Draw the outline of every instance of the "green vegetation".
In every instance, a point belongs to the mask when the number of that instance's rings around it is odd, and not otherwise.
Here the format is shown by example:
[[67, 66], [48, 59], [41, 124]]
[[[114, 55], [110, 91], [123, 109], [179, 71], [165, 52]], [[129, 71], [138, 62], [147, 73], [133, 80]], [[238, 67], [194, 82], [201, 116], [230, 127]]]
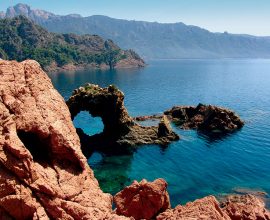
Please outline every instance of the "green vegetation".
[[69, 64], [79, 65], [90, 64], [99, 65], [104, 64], [108, 65], [112, 70], [120, 60], [128, 58], [131, 54], [130, 51], [124, 51], [122, 50], [110, 40], [105, 41], [100, 37], [96, 35], [83, 35], [81, 36], [73, 34], [59, 34], [51, 33], [39, 26], [34, 24], [34, 23], [23, 16], [19, 16], [12, 19], [0, 19], [0, 58], [21, 61], [27, 59], [32, 59], [36, 60], [45, 68], [54, 63], [59, 67]]

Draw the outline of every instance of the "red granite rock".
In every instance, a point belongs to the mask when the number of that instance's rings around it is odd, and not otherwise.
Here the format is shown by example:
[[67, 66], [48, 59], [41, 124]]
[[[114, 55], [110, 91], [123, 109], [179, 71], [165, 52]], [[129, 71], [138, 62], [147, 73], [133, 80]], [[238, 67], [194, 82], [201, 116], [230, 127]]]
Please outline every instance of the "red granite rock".
[[116, 207], [116, 212], [117, 214], [135, 218], [136, 219], [150, 219], [170, 207], [169, 196], [167, 190], [167, 184], [165, 180], [161, 179], [158, 179], [152, 182], [147, 182], [145, 179], [140, 182], [134, 181], [131, 185], [125, 188], [114, 196], [114, 200]]
[[102, 192], [80, 149], [80, 141], [71, 120], [70, 113], [64, 100], [54, 88], [49, 78], [42, 70], [37, 62], [28, 60], [20, 63], [13, 61], [0, 61], [0, 185], [0, 216], [8, 216], [19, 219], [103, 219], [111, 213], [112, 197]]
[[270, 211], [265, 208], [265, 204], [261, 198], [253, 196], [254, 195], [231, 195], [227, 197], [226, 201], [221, 204], [222, 207], [223, 205], [223, 211], [229, 215], [232, 220], [270, 220]]
[[224, 212], [223, 212], [219, 206], [219, 204], [215, 197], [211, 196], [209, 196], [204, 198], [193, 201], [195, 202], [191, 202], [187, 203], [185, 206], [178, 205], [175, 209], [169, 209], [166, 211], [157, 216], [157, 220], [230, 220], [229, 216]]

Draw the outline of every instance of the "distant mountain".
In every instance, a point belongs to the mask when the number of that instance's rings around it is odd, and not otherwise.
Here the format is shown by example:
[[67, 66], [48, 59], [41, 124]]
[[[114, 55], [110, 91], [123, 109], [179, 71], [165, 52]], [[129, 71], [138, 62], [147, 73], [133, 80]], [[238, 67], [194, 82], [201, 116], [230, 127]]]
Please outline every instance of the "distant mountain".
[[28, 6], [23, 4], [19, 4], [15, 6], [8, 8], [5, 17], [13, 17], [19, 15], [24, 15], [31, 19], [50, 31], [61, 33], [92, 34], [97, 34], [107, 39], [111, 39], [123, 48], [132, 48], [141, 55], [147, 58], [270, 58], [270, 37], [258, 37], [247, 35], [242, 35], [230, 34], [226, 32], [222, 33], [213, 33], [199, 27], [186, 25], [182, 23], [164, 24], [154, 22], [132, 21], [111, 18], [104, 16], [97, 16], [83, 17], [79, 15], [71, 15], [61, 16], [40, 10], [33, 10]]
[[[69, 69], [73, 69], [87, 67], [101, 68], [134, 67], [144, 66], [144, 61], [134, 52], [130, 50], [123, 50], [110, 40], [105, 41], [100, 37], [96, 35], [57, 34], [48, 32], [47, 30], [35, 24], [35, 23], [24, 16], [19, 16], [12, 18], [0, 19], [0, 58], [15, 60], [36, 59], [45, 69], [52, 70], [57, 70], [62, 68]], [[15, 10], [8, 10], [8, 12], [13, 14]], [[44, 13], [40, 13], [47, 17]]]

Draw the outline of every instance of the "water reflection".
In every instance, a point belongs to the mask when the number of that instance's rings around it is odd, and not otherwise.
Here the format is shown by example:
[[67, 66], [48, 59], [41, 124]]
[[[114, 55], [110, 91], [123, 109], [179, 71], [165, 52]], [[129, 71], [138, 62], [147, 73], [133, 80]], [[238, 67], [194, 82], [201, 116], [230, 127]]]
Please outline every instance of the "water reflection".
[[233, 132], [227, 133], [214, 133], [201, 131], [197, 131], [197, 135], [200, 139], [204, 140], [209, 147], [213, 144], [225, 141], [225, 140], [230, 138], [234, 136], [238, 132], [242, 129], [240, 129]]

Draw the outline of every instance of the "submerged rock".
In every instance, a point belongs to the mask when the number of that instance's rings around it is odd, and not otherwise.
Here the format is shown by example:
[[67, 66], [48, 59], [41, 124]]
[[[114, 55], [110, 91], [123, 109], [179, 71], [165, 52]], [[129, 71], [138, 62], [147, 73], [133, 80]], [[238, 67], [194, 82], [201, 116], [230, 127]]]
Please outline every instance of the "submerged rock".
[[69, 111], [63, 99], [54, 88], [49, 78], [42, 70], [36, 61], [25, 61], [20, 63], [13, 61], [0, 61], [0, 187], [0, 219], [7, 219], [11, 217], [16, 219], [103, 219], [111, 213], [112, 201], [111, 195], [103, 193], [100, 189], [97, 181], [94, 177], [93, 172], [89, 167], [86, 159], [83, 155], [80, 148], [80, 140], [72, 123]]
[[114, 200], [116, 207], [116, 212], [117, 214], [135, 218], [136, 220], [143, 219], [152, 219], [153, 217], [169, 208], [170, 208], [170, 203], [169, 196], [167, 190], [167, 184], [165, 180], [161, 179], [158, 179], [152, 182], [147, 182], [145, 179], [140, 182], [134, 181], [132, 184], [121, 191], [114, 196]]
[[174, 121], [184, 129], [196, 129], [200, 131], [208, 132], [213, 133], [226, 133], [234, 131], [243, 127], [244, 123], [240, 118], [240, 117], [230, 110], [223, 108], [211, 105], [206, 105], [200, 104], [196, 107], [192, 106], [177, 106], [167, 111], [165, 111], [165, 115], [167, 115]]
[[109, 147], [113, 145], [116, 146], [135, 146], [145, 144], [155, 144], [166, 145], [172, 141], [179, 139], [178, 135], [173, 132], [167, 119], [164, 117], [158, 126], [142, 126], [136, 123], [129, 115], [124, 105], [124, 93], [112, 85], [103, 89], [97, 85], [88, 84], [75, 90], [67, 102], [69, 108], [73, 119], [81, 111], [87, 111], [94, 117], [101, 117], [104, 125], [103, 133], [88, 137], [82, 134], [82, 130], [80, 133], [84, 140], [92, 145], [93, 148], [101, 149], [104, 146]]

